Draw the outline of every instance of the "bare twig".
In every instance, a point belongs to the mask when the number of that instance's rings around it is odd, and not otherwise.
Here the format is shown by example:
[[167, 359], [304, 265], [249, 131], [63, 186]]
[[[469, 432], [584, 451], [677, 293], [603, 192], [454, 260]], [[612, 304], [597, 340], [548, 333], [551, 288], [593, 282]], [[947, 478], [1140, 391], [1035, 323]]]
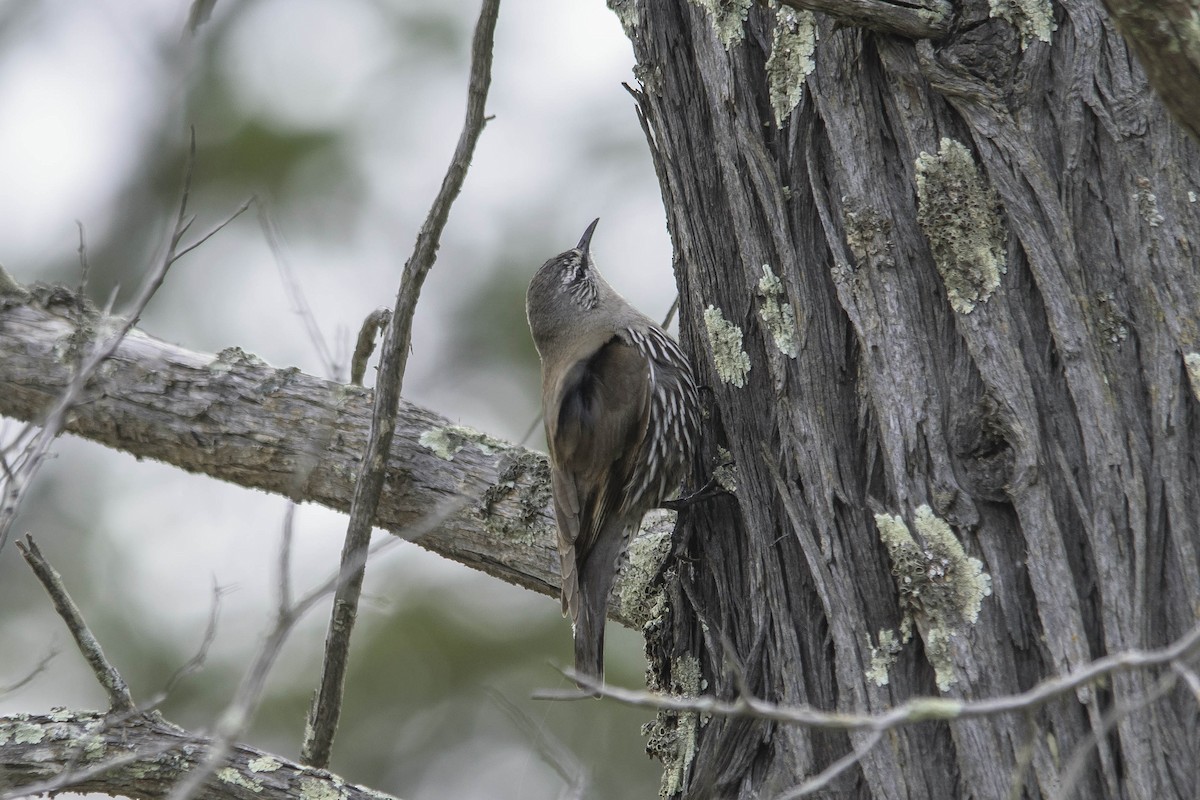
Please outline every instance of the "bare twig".
[[79, 286], [77, 291], [80, 296], [85, 296], [90, 276], [90, 267], [87, 255], [86, 233], [84, 225], [81, 220], [76, 220], [79, 236], [79, 243], [77, 251], [79, 257], [81, 273]]
[[365, 375], [367, 363], [376, 346], [376, 337], [380, 331], [386, 328], [391, 320], [391, 309], [381, 308], [370, 313], [363, 321], [356, 342], [351, 361], [351, 368], [350, 381], [353, 385], [362, 386]]
[[132, 711], [135, 705], [126, 683], [114, 666], [107, 660], [99, 643], [88, 627], [75, 603], [70, 597], [59, 575], [44, 557], [31, 536], [27, 536], [24, 542], [17, 541], [18, 548], [48, 593], [58, 613], [62, 617], [80, 650], [109, 698], [111, 708], [116, 711]]
[[186, 215], [195, 160], [195, 134], [192, 130], [190, 145], [180, 203], [172, 233], [163, 256], [145, 277], [128, 315], [106, 341], [96, 347], [83, 359], [71, 380], [41, 424], [41, 430], [30, 444], [22, 468], [5, 481], [5, 490], [0, 501], [0, 552], [4, 547], [25, 488], [39, 469], [53, 441], [61, 431], [67, 413], [76, 403], [85, 386], [102, 363], [109, 358], [136, 323], [163, 282], [168, 270], [177, 260], [209, 239], [247, 209], [249, 201], [197, 241], [181, 250], [179, 244], [194, 220]]
[[327, 638], [321, 684], [310, 714], [301, 759], [312, 766], [327, 766], [340, 713], [349, 644], [361, 591], [365, 561], [359, 557], [367, 548], [385, 476], [387, 459], [391, 446], [411, 338], [412, 321], [423, 282], [434, 263], [452, 203], [461, 189], [479, 136], [486, 122], [485, 106], [491, 79], [492, 47], [500, 0], [484, 0], [473, 38], [466, 116], [453, 158], [404, 269], [392, 319], [386, 331], [376, 384], [372, 422], [367, 446], [357, 476], [347, 533], [342, 553], [343, 573], [352, 562], [357, 565], [336, 593]]
[[34, 666], [32, 670], [23, 677], [13, 683], [8, 685], [0, 686], [0, 698], [16, 691], [27, 685], [46, 669], [51, 660], [57, 655], [57, 651], [51, 650]]
[[1172, 669], [1184, 679], [1197, 703], [1200, 704], [1200, 676], [1193, 670], [1180, 661], [1175, 661], [1171, 663]]
[[564, 796], [573, 800], [584, 797], [587, 785], [585, 768], [573, 752], [560, 742], [548, 736], [545, 728], [499, 692], [495, 690], [488, 690], [489, 696], [506, 714], [524, 735], [544, 761], [562, 778], [566, 785]]
[[291, 573], [291, 561], [292, 543], [294, 536], [294, 524], [296, 504], [290, 500], [285, 511], [280, 548], [277, 582], [278, 588], [278, 608], [282, 611], [292, 606]]
[[791, 790], [779, 796], [776, 800], [791, 800], [809, 795], [821, 789], [825, 788], [838, 776], [861, 761], [871, 749], [875, 747], [882, 738], [884, 731], [873, 731], [859, 746], [831, 764], [818, 774]]
[[[233, 698], [220, 715], [203, 761], [178, 782], [168, 800], [189, 800], [209, 776], [224, 764], [235, 740], [248, 726], [259, 703], [269, 674], [286, 640], [299, 621], [317, 604], [340, 587], [359, 567], [359, 563], [350, 563], [350, 569], [340, 569], [322, 584], [301, 598], [293, 605], [279, 605], [274, 624], [247, 670]], [[412, 529], [408, 538], [413, 539], [440, 525], [450, 516], [461, 510], [463, 502], [455, 502], [428, 516]], [[364, 560], [404, 541], [397, 537], [390, 537], [381, 544], [360, 555]], [[290, 533], [286, 525], [282, 539], [285, 548], [290, 546]], [[290, 559], [280, 557], [281, 569]]]
[[[211, 646], [215, 640], [222, 596], [224, 592], [216, 583], [214, 579], [210, 612], [206, 628], [199, 647], [194, 655], [174, 672], [167, 682], [160, 696], [165, 699], [180, 681], [200, 670], [206, 661]], [[157, 700], [151, 705], [156, 705], [162, 700]]]
[[782, 706], [748, 696], [726, 701], [710, 696], [693, 697], [673, 696], [601, 684], [572, 670], [564, 670], [564, 675], [580, 685], [581, 691], [544, 690], [533, 694], [536, 699], [557, 700], [585, 700], [597, 695], [610, 698], [627, 705], [680, 712], [689, 711], [722, 716], [766, 719], [782, 723], [836, 730], [885, 731], [896, 727], [932, 720], [948, 721], [977, 718], [1024, 711], [1039, 706], [1111, 674], [1166, 664], [1182, 659], [1200, 646], [1200, 624], [1171, 644], [1155, 650], [1128, 650], [1096, 660], [1066, 674], [1044, 680], [1025, 692], [981, 700], [967, 701], [952, 698], [930, 697], [913, 698], [887, 711], [876, 714], [848, 712], [827, 712], [808, 706]]
[[278, 272], [294, 311], [300, 318], [310, 341], [324, 365], [327, 377], [341, 381], [341, 369], [322, 333], [301, 285], [295, 278], [279, 228], [266, 202], [260, 197], [257, 201], [258, 218], [261, 230], [275, 261]]
[[1061, 772], [1055, 797], [1059, 800], [1066, 800], [1074, 796], [1076, 785], [1099, 743], [1124, 717], [1141, 709], [1160, 699], [1173, 689], [1179, 676], [1172, 672], [1165, 672], [1147, 694], [1131, 701], [1115, 703], [1101, 718], [1099, 725], [1094, 725], [1092, 731], [1075, 749], [1065, 768]]

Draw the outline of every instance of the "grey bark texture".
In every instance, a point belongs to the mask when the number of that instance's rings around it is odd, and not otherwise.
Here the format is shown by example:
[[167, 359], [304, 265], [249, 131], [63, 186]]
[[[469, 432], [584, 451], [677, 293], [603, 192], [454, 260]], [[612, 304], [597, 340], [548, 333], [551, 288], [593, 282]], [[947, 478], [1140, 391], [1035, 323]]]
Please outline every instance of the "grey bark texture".
[[[135, 329], [88, 385], [83, 401], [68, 414], [65, 431], [138, 456], [162, 461], [193, 472], [344, 511], [349, 510], [357, 467], [365, 446], [372, 408], [370, 391], [271, 366], [235, 347], [214, 355], [199, 353], [164, 342]], [[402, 401], [376, 525], [433, 551], [520, 586], [554, 596], [558, 594], [558, 564], [545, 456], [451, 423], [429, 410]], [[103, 315], [66, 289], [41, 287], [28, 291], [15, 286], [0, 289], [0, 415], [37, 423], [69, 381], [80, 354], [106, 338], [120, 321]], [[427, 531], [431, 519], [449, 515]]]
[[[684, 514], [690, 546], [648, 647], [658, 688], [859, 711], [882, 710], [917, 694], [975, 698], [1012, 693], [1110, 652], [1165, 644], [1192, 628], [1200, 614], [1200, 419], [1200, 271], [1194, 242], [1200, 230], [1200, 151], [1166, 114], [1098, 2], [1005, 3], [956, 2], [954, 23], [944, 39], [915, 41], [761, 4], [657, 0], [616, 5], [636, 53], [639, 103], [655, 158], [677, 259], [683, 338], [712, 397], [709, 451], [727, 447], [737, 464], [736, 495]], [[1020, 717], [928, 724], [894, 731], [829, 788], [825, 796], [875, 798], [1052, 797], [1064, 787], [1087, 798], [1198, 797], [1200, 736], [1196, 699], [1181, 688], [1110, 723], [1105, 716], [1155, 696], [1158, 673], [1132, 672]], [[663, 713], [651, 744], [668, 763], [665, 797], [774, 798], [866, 741], [859, 735]], [[1090, 747], [1077, 783], [1062, 787], [1064, 761]], [[781, 60], [798, 53], [797, 70], [780, 83]]]
[[[19, 786], [40, 787], [40, 791], [62, 791], [62, 785], [53, 786], [53, 782], [69, 774], [76, 779], [66, 783], [74, 792], [153, 799], [169, 797], [176, 783], [203, 760], [209, 740], [167, 723], [156, 713], [108, 715], [97, 712], [70, 712], [59, 709], [47, 715], [19, 715], [0, 719], [0, 794]], [[392, 800], [386, 794], [350, 784], [326, 770], [314, 769], [246, 746], [234, 746], [225, 765], [196, 790], [195, 800], [270, 800], [274, 798], [337, 798], [341, 800]]]

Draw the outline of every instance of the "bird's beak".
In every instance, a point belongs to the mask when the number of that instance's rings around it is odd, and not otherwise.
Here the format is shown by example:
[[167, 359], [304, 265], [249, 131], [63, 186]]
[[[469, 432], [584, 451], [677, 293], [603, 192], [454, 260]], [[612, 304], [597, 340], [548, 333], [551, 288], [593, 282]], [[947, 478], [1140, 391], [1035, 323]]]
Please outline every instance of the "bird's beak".
[[578, 244], [576, 249], [580, 250], [586, 257], [589, 252], [590, 241], [600, 218], [597, 218], [589, 225], [583, 234]]

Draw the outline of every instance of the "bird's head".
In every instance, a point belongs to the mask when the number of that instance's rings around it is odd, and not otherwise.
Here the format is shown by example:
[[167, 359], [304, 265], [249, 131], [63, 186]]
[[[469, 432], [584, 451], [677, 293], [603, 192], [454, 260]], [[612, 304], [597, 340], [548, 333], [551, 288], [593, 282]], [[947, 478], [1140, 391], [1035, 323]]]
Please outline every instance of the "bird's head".
[[596, 219], [586, 229], [576, 246], [549, 259], [541, 266], [530, 282], [527, 294], [527, 313], [535, 341], [560, 334], [562, 330], [597, 307], [604, 283], [595, 268], [590, 251], [590, 241], [600, 219]]

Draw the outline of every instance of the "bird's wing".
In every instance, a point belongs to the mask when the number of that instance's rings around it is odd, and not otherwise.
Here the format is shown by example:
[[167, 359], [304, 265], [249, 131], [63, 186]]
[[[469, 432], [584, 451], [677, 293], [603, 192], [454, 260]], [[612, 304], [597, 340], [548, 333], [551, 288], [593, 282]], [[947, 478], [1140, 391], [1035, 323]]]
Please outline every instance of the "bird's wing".
[[547, 406], [546, 430], [553, 463], [552, 478], [562, 557], [564, 611], [569, 611], [573, 620], [577, 619], [578, 569], [594, 547], [609, 518], [620, 513], [628, 477], [646, 434], [650, 389], [647, 358], [635, 348], [615, 335], [593, 352], [576, 361], [552, 390], [554, 399]]

